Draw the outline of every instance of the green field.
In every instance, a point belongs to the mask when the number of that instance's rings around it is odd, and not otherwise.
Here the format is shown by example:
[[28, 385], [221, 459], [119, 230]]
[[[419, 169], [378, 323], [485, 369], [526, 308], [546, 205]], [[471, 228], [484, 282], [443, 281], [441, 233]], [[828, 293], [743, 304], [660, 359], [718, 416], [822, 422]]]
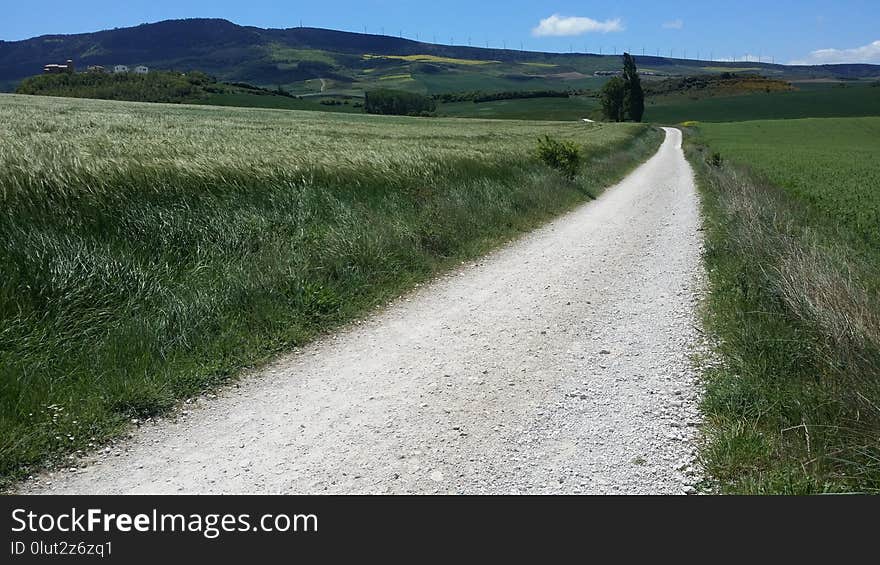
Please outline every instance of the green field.
[[[320, 103], [321, 98], [297, 98], [281, 96], [261, 96], [245, 93], [221, 93], [208, 95], [205, 99], [194, 103], [209, 105], [234, 107], [296, 110], [353, 113], [363, 113], [362, 100], [349, 100], [347, 104], [335, 105], [324, 105]], [[360, 103], [361, 107], [355, 106], [356, 101]]]
[[487, 74], [479, 69], [468, 69], [462, 70], [453, 70], [437, 74], [415, 73], [413, 77], [415, 82], [413, 88], [421, 92], [431, 94], [450, 92], [485, 91], [491, 92], [533, 90], [559, 90], [564, 91], [586, 89], [599, 89], [607, 79], [589, 76], [573, 80], [565, 80], [536, 77], [529, 79], [517, 79], [507, 78], [503, 75], [493, 75]]
[[[247, 368], [368, 311], [439, 271], [481, 253], [600, 192], [657, 149], [662, 135], [646, 126], [401, 118], [309, 112], [166, 105], [2, 95], [0, 99], [0, 260], [4, 275], [0, 281], [0, 482], [12, 480], [49, 461], [77, 450], [89, 450], [125, 428], [131, 418], [147, 418], [171, 406], [176, 399], [226, 381]], [[539, 162], [535, 152], [540, 135], [575, 141], [586, 155], [584, 167], [573, 180]]]
[[874, 118], [858, 118], [761, 121], [727, 124], [703, 124], [699, 129], [706, 143], [724, 155], [743, 163], [775, 185], [785, 189], [833, 222], [839, 228], [850, 232], [869, 247], [880, 252], [880, 164], [877, 157], [880, 151], [880, 117]]
[[[844, 86], [838, 83], [797, 84], [797, 90], [791, 92], [747, 93], [734, 95], [690, 94], [684, 93], [647, 98], [645, 120], [654, 123], [676, 124], [691, 121], [715, 123], [770, 119], [794, 119], [812, 117], [845, 117], [880, 116], [880, 88], [866, 83], [855, 83]], [[598, 99], [587, 96], [576, 96], [568, 99], [558, 98], [507, 100], [482, 103], [460, 102], [442, 104], [438, 111], [443, 115], [461, 117], [477, 117], [497, 119], [534, 119], [570, 121], [586, 117], [600, 120]]]
[[701, 124], [694, 135], [689, 153], [700, 176], [707, 227], [706, 260], [711, 289], [706, 326], [716, 335], [721, 363], [707, 370], [704, 406], [707, 441], [702, 457], [716, 487], [725, 492], [758, 493], [880, 492], [880, 267], [880, 118], [840, 118]]
[[647, 99], [645, 120], [655, 123], [675, 124], [690, 121], [713, 122], [729, 122], [753, 120], [790, 119], [813, 117], [855, 117], [880, 115], [880, 87], [864, 83], [817, 83], [813, 84], [796, 84], [798, 90], [791, 92], [764, 93], [732, 96], [705, 97], [694, 99], [685, 94]]
[[502, 100], [478, 103], [466, 102], [445, 103], [439, 106], [438, 113], [445, 116], [497, 119], [577, 121], [583, 118], [592, 117], [599, 118], [595, 115], [599, 108], [598, 99], [585, 96], [578, 96], [569, 98], [543, 98]]

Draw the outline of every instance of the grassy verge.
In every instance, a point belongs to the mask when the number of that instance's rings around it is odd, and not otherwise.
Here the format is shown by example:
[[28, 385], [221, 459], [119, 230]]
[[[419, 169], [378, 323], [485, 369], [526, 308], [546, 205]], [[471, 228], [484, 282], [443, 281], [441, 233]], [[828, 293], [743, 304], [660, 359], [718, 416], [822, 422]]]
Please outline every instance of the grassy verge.
[[[703, 125], [688, 136], [687, 153], [697, 172], [706, 220], [706, 263], [710, 284], [705, 323], [718, 342], [720, 365], [707, 370], [704, 404], [707, 441], [702, 453], [712, 487], [724, 493], [753, 493], [880, 492], [880, 270], [880, 253], [875, 230], [878, 224], [876, 183], [865, 182], [880, 171], [875, 161], [859, 159], [876, 149], [878, 119]], [[719, 166], [706, 163], [717, 150], [725, 161]], [[812, 135], [817, 128], [824, 132], [819, 139]]]
[[[178, 399], [226, 382], [239, 372], [367, 312], [444, 269], [482, 253], [597, 194], [655, 151], [663, 134], [644, 126], [412, 119], [302, 112], [212, 108], [31, 97], [1, 96], [0, 105], [0, 207], [0, 439], [0, 481], [8, 483], [46, 463], [95, 446], [123, 430], [131, 418], [145, 418], [167, 409]], [[587, 157], [574, 180], [541, 164], [536, 155], [537, 139], [544, 134], [576, 142]]]

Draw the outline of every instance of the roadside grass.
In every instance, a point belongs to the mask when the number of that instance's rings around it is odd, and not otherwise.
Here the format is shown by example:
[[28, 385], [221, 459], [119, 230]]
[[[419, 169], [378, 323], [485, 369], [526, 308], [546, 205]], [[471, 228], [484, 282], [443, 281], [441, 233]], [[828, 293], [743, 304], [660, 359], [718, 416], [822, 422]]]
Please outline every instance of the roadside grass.
[[[706, 441], [701, 455], [713, 489], [724, 493], [793, 494], [836, 492], [880, 492], [880, 240], [876, 231], [880, 219], [879, 164], [870, 156], [878, 151], [880, 119], [865, 119], [750, 122], [739, 124], [702, 124], [688, 135], [687, 153], [697, 173], [706, 221], [706, 265], [711, 289], [705, 311], [706, 327], [717, 341], [720, 365], [706, 370], [704, 405]], [[711, 165], [715, 151], [723, 156], [720, 165]]]
[[[592, 197], [656, 151], [663, 134], [647, 126], [425, 119], [10, 96], [0, 98], [0, 266], [0, 485], [7, 485], [45, 465], [93, 448], [126, 429], [131, 418], [148, 418], [172, 407], [176, 400], [228, 382], [241, 372], [368, 312], [435, 274], [485, 252]], [[536, 140], [544, 134], [579, 144], [585, 163], [572, 180], [538, 161]]]

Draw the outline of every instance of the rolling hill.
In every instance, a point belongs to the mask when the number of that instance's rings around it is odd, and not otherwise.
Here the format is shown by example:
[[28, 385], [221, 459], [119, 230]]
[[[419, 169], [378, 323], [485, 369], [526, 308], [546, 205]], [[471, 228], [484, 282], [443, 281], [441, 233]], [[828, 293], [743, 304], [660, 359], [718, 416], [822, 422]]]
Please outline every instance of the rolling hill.
[[[186, 19], [73, 35], [47, 35], [20, 41], [0, 41], [0, 90], [11, 91], [20, 80], [39, 73], [44, 64], [73, 59], [79, 69], [92, 65], [146, 65], [156, 69], [184, 71], [200, 70], [228, 82], [239, 81], [273, 88], [281, 86], [297, 95], [359, 95], [364, 89], [380, 86], [433, 94], [471, 90], [593, 89], [607, 79], [594, 73], [619, 69], [619, 56], [576, 53], [562, 54], [435, 44], [395, 37], [311, 28], [266, 29], [242, 26], [220, 19]], [[760, 63], [727, 63], [645, 56], [638, 56], [636, 61], [649, 78], [728, 72], [752, 72], [787, 80], [850, 79], [880, 77], [880, 65], [841, 65], [798, 67]]]

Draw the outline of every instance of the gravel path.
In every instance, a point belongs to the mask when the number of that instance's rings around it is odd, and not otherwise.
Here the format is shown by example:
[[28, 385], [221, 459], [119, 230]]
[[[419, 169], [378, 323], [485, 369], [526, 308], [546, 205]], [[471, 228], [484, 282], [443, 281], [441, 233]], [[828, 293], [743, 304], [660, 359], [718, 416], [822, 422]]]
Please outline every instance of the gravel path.
[[250, 492], [269, 493], [680, 493], [692, 491], [697, 388], [688, 357], [699, 343], [695, 307], [700, 291], [700, 222], [692, 172], [681, 151], [681, 132], [672, 128], [657, 155], [599, 198], [488, 256], [415, 291], [370, 318], [292, 354], [219, 394], [191, 401], [171, 418], [142, 424], [131, 437], [68, 470], [47, 473], [21, 486], [22, 492], [81, 493]]

